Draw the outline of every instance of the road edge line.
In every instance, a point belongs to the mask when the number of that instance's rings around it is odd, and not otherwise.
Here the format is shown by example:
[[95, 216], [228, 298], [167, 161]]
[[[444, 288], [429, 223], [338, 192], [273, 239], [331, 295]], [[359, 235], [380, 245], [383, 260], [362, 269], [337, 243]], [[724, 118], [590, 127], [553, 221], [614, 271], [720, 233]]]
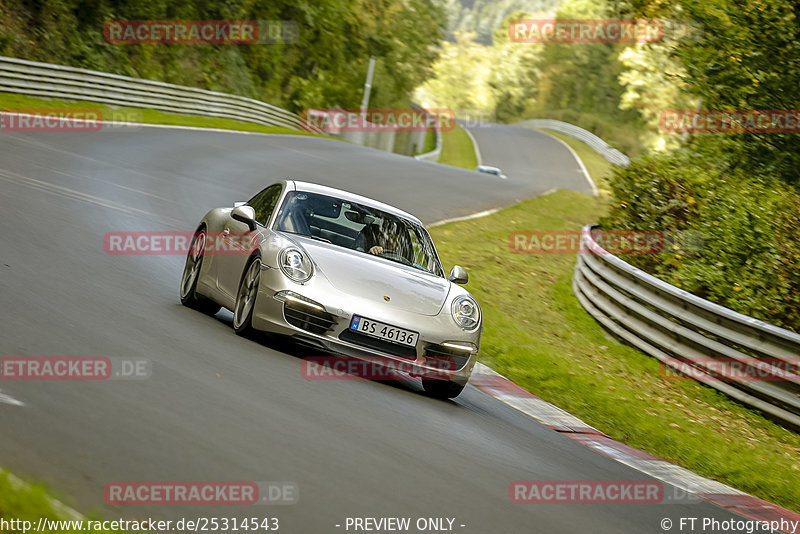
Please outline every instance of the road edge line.
[[538, 129], [534, 130], [544, 134], [557, 141], [567, 148], [578, 164], [592, 191], [592, 196], [599, 196], [599, 191], [595, 183], [591, 177], [582, 160], [575, 151], [568, 143], [544, 130]]
[[479, 146], [477, 142], [472, 134], [466, 126], [460, 125], [465, 132], [466, 132], [472, 143], [478, 166], [482, 165], [482, 157]]

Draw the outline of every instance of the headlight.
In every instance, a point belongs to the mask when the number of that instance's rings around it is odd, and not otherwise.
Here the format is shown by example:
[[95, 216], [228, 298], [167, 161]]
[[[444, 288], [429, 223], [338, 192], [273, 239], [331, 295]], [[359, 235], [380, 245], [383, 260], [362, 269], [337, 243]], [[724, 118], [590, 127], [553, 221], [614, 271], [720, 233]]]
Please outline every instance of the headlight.
[[460, 296], [453, 301], [451, 307], [451, 311], [454, 321], [464, 330], [474, 330], [480, 324], [481, 313], [478, 305], [470, 296]]
[[290, 279], [297, 282], [304, 282], [310, 279], [313, 274], [313, 267], [310, 259], [303, 254], [299, 249], [290, 247], [281, 251], [279, 258], [279, 265], [282, 272]]

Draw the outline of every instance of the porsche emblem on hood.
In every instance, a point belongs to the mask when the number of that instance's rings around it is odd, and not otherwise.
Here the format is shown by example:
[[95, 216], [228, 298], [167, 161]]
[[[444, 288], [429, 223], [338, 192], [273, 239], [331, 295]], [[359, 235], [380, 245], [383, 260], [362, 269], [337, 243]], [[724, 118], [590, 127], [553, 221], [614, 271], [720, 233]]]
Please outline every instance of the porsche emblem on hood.
[[389, 302], [391, 300], [389, 296], [384, 295], [383, 298], [385, 301]]

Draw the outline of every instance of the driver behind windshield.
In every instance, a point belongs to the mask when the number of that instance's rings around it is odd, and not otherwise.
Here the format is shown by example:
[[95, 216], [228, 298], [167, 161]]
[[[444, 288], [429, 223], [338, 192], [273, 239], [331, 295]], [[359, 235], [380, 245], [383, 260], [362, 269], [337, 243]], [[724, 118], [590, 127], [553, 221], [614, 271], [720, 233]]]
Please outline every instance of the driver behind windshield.
[[385, 251], [398, 251], [399, 241], [399, 235], [397, 232], [397, 222], [387, 219], [383, 219], [381, 223], [380, 230], [376, 232], [372, 235], [373, 241], [368, 251], [371, 255], [382, 255]]
[[365, 226], [356, 238], [355, 249], [374, 255], [385, 256], [390, 254], [411, 263], [412, 252], [405, 227], [393, 218], [387, 217], [381, 219], [380, 224], [372, 223]]

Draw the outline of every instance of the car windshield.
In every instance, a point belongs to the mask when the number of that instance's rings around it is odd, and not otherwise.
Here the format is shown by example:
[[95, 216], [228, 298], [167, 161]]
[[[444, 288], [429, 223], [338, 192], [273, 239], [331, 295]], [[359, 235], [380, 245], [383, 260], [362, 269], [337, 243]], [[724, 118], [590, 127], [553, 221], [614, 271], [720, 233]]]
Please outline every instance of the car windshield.
[[288, 193], [277, 215], [274, 229], [300, 235], [327, 242], [346, 248], [377, 256], [439, 276], [444, 276], [443, 270], [428, 233], [421, 225], [403, 217], [392, 214], [371, 206], [348, 201], [335, 197], [309, 192], [293, 191]]

